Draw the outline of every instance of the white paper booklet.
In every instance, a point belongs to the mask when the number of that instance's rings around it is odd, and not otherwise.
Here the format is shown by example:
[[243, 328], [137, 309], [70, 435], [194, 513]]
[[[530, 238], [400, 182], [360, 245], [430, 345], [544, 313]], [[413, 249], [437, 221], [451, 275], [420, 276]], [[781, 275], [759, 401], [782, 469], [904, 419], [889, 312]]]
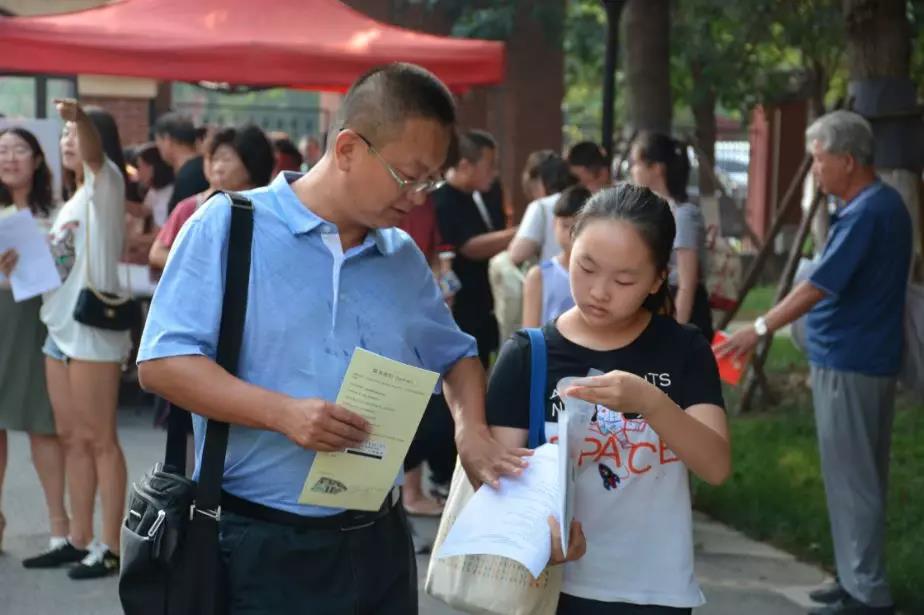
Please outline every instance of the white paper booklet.
[[[575, 476], [583, 432], [593, 416], [593, 404], [567, 397], [558, 418], [558, 443], [539, 446], [518, 478], [502, 478], [499, 489], [484, 486], [478, 490], [462, 511], [437, 554], [438, 558], [465, 555], [495, 555], [515, 560], [527, 568], [534, 577], [538, 577], [548, 563], [551, 553], [550, 531], [547, 519], [550, 515], [558, 519], [563, 553], [567, 553], [569, 529], [574, 515]], [[569, 379], [562, 379], [557, 390], [564, 390]]]
[[[580, 452], [587, 426], [591, 422], [594, 412], [594, 404], [575, 398], [563, 398], [563, 408], [558, 415], [558, 446], [559, 450], [558, 469], [558, 482], [562, 487], [561, 492], [560, 507], [557, 516], [560, 522], [562, 553], [568, 554], [570, 529], [571, 523], [574, 518], [574, 507], [576, 487], [575, 481], [578, 469]], [[557, 391], [565, 391], [574, 378], [563, 378], [557, 385]]]

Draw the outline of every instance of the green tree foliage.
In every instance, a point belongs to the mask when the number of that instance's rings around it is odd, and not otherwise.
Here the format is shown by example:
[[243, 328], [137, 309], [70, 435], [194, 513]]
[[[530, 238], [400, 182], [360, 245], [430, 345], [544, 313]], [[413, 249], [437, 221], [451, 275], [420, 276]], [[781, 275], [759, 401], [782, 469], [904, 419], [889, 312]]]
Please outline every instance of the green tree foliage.
[[[804, 89], [814, 73], [821, 76], [825, 92], [833, 77], [841, 90], [846, 87], [846, 77], [837, 80], [837, 71], [844, 49], [838, 0], [676, 0], [673, 5], [671, 41], [671, 76], [676, 115], [681, 118], [692, 116], [688, 111], [698, 105], [709, 104], [737, 116], [759, 102], [782, 97], [796, 89]], [[606, 30], [605, 14], [600, 0], [568, 0], [564, 32], [566, 94], [564, 104], [567, 137], [574, 139], [586, 137], [597, 138], [602, 110], [602, 77]], [[621, 71], [617, 71], [616, 124], [624, 117]]]
[[797, 91], [819, 95], [823, 101], [833, 77], [841, 70], [844, 44], [842, 20], [838, 0], [744, 0], [731, 3], [720, 0], [678, 0], [673, 18], [672, 83], [678, 104], [694, 105], [712, 97], [722, 107], [732, 111], [748, 109], [756, 103], [783, 98]]
[[[782, 99], [798, 93], [812, 98], [815, 112], [845, 96], [848, 78], [844, 57], [845, 40], [840, 0], [673, 0], [671, 42], [671, 78], [676, 117], [691, 118], [690, 108], [712, 101], [723, 112], [742, 117], [754, 104]], [[565, 139], [571, 142], [584, 138], [598, 139], [602, 110], [603, 64], [607, 31], [605, 11], [600, 0], [565, 0], [563, 16], [562, 3], [556, 0], [498, 0], [475, 2], [468, 0], [427, 0], [430, 6], [445, 11], [453, 21], [453, 33], [458, 36], [506, 40], [515, 32], [518, 9], [528, 8], [527, 18], [539, 20], [547, 30], [550, 44], [563, 43], [565, 58]], [[914, 33], [911, 75], [924, 97], [924, 1], [908, 0], [909, 19]], [[616, 123], [620, 126], [625, 116], [622, 71], [617, 69]]]
[[550, 45], [563, 45], [565, 57], [565, 99], [562, 104], [565, 115], [565, 140], [572, 142], [585, 138], [598, 139], [602, 105], [602, 83], [603, 61], [606, 38], [606, 19], [602, 4], [597, 0], [498, 0], [475, 2], [468, 0], [426, 0], [430, 10], [441, 10], [453, 24], [452, 34], [461, 37], [508, 41], [515, 31], [518, 17], [537, 20], [543, 29]]
[[845, 34], [840, 0], [799, 0], [795, 2], [784, 0], [763, 0], [774, 25], [771, 31], [772, 35], [766, 46], [771, 65], [777, 68], [765, 84], [764, 98], [773, 99], [775, 92], [769, 88], [781, 86], [780, 81], [771, 78], [781, 74], [785, 77], [793, 71], [804, 78], [804, 93], [809, 95], [813, 103], [815, 113], [821, 113], [824, 108], [845, 95], [846, 91], [847, 74], [844, 60]]
[[[563, 104], [565, 123], [565, 141], [571, 143], [586, 139], [599, 140], [602, 111], [602, 90], [607, 27], [605, 11], [600, 0], [568, 0], [564, 30], [565, 78], [565, 97]], [[621, 96], [616, 102], [616, 122], [620, 125], [623, 109]], [[617, 97], [622, 92], [621, 71], [617, 71]]]
[[473, 2], [469, 0], [425, 0], [430, 8], [444, 11], [453, 23], [452, 34], [459, 37], [495, 40], [508, 40], [517, 27], [517, 19], [535, 19], [544, 29], [550, 44], [561, 44], [562, 26], [564, 15], [562, 0], [496, 0], [480, 2]]
[[912, 44], [911, 71], [911, 78], [916, 84], [919, 98], [924, 98], [924, 2], [909, 0], [908, 5], [908, 13], [913, 35]]
[[752, 105], [757, 96], [754, 85], [755, 75], [760, 69], [762, 32], [755, 32], [754, 24], [762, 21], [759, 14], [752, 14], [754, 8], [760, 11], [763, 7], [751, 7], [751, 2], [728, 3], [721, 0], [681, 0], [676, 3], [672, 19], [672, 89], [677, 104], [690, 107], [707, 102], [717, 102], [727, 109], [740, 109]]

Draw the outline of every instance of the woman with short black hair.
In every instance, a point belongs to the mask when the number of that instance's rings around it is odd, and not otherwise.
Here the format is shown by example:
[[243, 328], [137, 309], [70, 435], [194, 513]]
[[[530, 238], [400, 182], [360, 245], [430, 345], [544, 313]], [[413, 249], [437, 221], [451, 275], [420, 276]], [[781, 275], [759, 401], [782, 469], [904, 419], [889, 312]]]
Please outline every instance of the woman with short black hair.
[[171, 213], [151, 247], [149, 258], [150, 265], [156, 269], [163, 269], [171, 247], [183, 225], [212, 192], [217, 190], [240, 191], [267, 185], [271, 178], [275, 163], [275, 155], [273, 147], [263, 130], [253, 124], [238, 128], [224, 128], [213, 134], [205, 146], [205, 157], [204, 168], [211, 187], [205, 191], [181, 201]]

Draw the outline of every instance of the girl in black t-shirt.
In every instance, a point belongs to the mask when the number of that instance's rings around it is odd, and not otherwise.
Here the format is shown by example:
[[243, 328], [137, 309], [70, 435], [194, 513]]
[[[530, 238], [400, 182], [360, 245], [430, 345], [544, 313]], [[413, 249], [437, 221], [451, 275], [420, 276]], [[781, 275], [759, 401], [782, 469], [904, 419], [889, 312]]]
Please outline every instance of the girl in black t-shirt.
[[[596, 412], [584, 435], [576, 481], [575, 525], [572, 529], [574, 551], [563, 556], [556, 536], [552, 536], [553, 563], [567, 562], [558, 614], [686, 613], [705, 602], [693, 573], [692, 525], [688, 469], [713, 485], [723, 482], [730, 472], [730, 448], [717, 367], [707, 342], [694, 328], [678, 324], [669, 314], [669, 297], [665, 281], [675, 230], [669, 204], [648, 189], [624, 184], [597, 194], [581, 209], [574, 226], [570, 267], [572, 292], [576, 306], [542, 329], [547, 342], [546, 437], [554, 443], [562, 396], [572, 396], [596, 403]], [[503, 346], [488, 389], [487, 412], [495, 437], [510, 447], [524, 446], [529, 422], [530, 349], [527, 335], [519, 331]], [[556, 391], [556, 382], [567, 376], [580, 378], [566, 391]], [[587, 377], [589, 369], [600, 370], [604, 375]]]

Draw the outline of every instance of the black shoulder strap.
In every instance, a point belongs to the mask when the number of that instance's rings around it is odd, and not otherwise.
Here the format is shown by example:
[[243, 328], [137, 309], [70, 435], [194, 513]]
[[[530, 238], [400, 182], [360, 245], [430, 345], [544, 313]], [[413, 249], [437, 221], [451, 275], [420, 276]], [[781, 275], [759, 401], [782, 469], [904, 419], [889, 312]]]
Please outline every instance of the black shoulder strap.
[[[216, 362], [233, 375], [237, 371], [246, 310], [250, 271], [253, 224], [253, 206], [249, 199], [237, 193], [225, 192], [231, 204], [231, 216], [224, 292]], [[219, 504], [221, 484], [229, 428], [226, 423], [208, 420], [197, 492], [197, 507], [206, 510], [215, 510]], [[165, 467], [174, 471], [185, 467], [186, 432], [181, 423], [169, 420], [165, 461]]]
[[[253, 205], [249, 199], [237, 193], [225, 192], [231, 203], [231, 219], [228, 246], [226, 276], [216, 362], [232, 375], [237, 373], [245, 319], [251, 262], [253, 224]], [[196, 508], [203, 512], [217, 510], [220, 503], [221, 488], [228, 437], [228, 423], [208, 420], [196, 496]]]

